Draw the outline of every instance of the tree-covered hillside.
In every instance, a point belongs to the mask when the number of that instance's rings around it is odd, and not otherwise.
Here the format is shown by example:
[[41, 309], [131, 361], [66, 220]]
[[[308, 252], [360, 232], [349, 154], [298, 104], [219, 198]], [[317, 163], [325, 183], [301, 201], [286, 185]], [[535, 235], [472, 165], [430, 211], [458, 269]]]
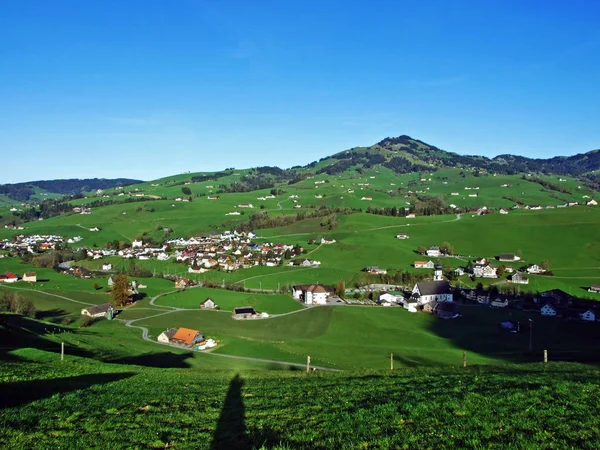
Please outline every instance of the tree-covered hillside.
[[0, 185], [0, 194], [4, 194], [11, 199], [24, 202], [28, 201], [35, 192], [35, 187], [37, 187], [51, 193], [67, 195], [74, 195], [79, 193], [101, 189], [107, 189], [119, 186], [123, 186], [140, 183], [140, 180], [122, 178], [114, 179], [102, 179], [94, 178], [92, 179], [68, 179], [44, 180]]

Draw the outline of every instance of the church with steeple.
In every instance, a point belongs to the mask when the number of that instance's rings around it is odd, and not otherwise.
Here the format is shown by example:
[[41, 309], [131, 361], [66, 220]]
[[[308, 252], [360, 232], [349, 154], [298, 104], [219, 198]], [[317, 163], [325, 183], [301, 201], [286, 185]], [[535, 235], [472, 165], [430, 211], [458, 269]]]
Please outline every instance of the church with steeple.
[[444, 280], [442, 267], [439, 261], [435, 266], [434, 273], [434, 277], [433, 281], [429, 281], [416, 283], [412, 291], [411, 298], [415, 299], [419, 305], [423, 305], [427, 303], [435, 301], [440, 302], [453, 302], [453, 297], [452, 290], [448, 281]]

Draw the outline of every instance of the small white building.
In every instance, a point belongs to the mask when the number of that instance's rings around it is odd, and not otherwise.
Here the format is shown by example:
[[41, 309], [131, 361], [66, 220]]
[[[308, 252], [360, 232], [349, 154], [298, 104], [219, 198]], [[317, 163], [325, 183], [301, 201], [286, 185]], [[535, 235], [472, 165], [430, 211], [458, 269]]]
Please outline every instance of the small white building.
[[441, 254], [440, 248], [436, 246], [433, 246], [429, 248], [426, 253], [428, 257], [439, 257]]
[[172, 328], [163, 332], [158, 336], [157, 340], [159, 343], [168, 344], [177, 331], [177, 328]]
[[549, 304], [545, 304], [541, 309], [540, 311], [542, 315], [547, 316], [555, 316], [557, 315], [557, 311], [556, 310], [553, 306]]
[[112, 270], [112, 264], [108, 263], [102, 265], [102, 271], [108, 271]]
[[143, 241], [141, 240], [137, 240], [137, 239], [133, 241], [131, 245], [132, 248], [142, 248], [143, 246]]
[[581, 320], [586, 321], [593, 322], [596, 320], [594, 312], [590, 310], [588, 310], [581, 314], [580, 313]]

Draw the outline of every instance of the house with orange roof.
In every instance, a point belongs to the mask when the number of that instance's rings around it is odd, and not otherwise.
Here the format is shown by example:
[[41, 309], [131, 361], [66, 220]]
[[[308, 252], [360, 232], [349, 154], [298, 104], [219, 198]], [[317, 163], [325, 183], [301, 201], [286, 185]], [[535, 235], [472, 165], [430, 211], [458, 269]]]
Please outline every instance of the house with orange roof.
[[195, 344], [204, 340], [202, 333], [196, 330], [185, 328], [179, 328], [171, 338], [171, 342], [181, 345], [191, 346]]

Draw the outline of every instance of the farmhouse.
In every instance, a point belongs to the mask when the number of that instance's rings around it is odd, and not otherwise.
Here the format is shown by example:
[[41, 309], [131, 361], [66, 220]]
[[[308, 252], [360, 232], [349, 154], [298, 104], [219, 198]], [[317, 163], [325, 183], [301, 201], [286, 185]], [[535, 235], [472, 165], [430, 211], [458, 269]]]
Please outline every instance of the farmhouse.
[[3, 274], [0, 274], [0, 282], [8, 283], [12, 283], [18, 281], [18, 276], [11, 272], [7, 272]]
[[168, 344], [171, 340], [177, 331], [177, 329], [176, 328], [172, 328], [163, 332], [158, 336], [157, 340], [159, 343], [163, 343]]
[[441, 281], [435, 281], [421, 282], [414, 285], [411, 298], [417, 300], [418, 304], [422, 305], [429, 302], [434, 301], [445, 302], [443, 301], [452, 302], [453, 300], [453, 295], [449, 283], [443, 280]]
[[477, 264], [473, 266], [473, 274], [475, 277], [492, 278], [497, 278], [497, 268], [490, 264]]
[[399, 234], [395, 237], [398, 239], [408, 239], [409, 237], [408, 235], [404, 234]]
[[388, 274], [387, 273], [387, 271], [383, 269], [381, 269], [377, 266], [367, 266], [365, 269], [365, 271], [371, 274], [382, 275]]
[[541, 309], [540, 311], [542, 315], [547, 316], [555, 316], [557, 315], [557, 311], [556, 308], [549, 304], [545, 304]]
[[503, 208], [499, 210], [499, 213], [505, 215], [509, 213], [510, 212], [506, 209]]
[[433, 246], [429, 248], [426, 253], [428, 257], [439, 257], [441, 254], [440, 248], [436, 246]]
[[435, 265], [433, 262], [433, 261], [430, 260], [426, 262], [422, 261], [416, 261], [414, 262], [414, 266], [415, 268], [419, 268], [434, 269]]
[[417, 216], [413, 213], [411, 213], [405, 216], [407, 218], [414, 218]]
[[332, 288], [316, 284], [311, 285], [299, 285], [293, 286], [293, 291], [292, 291], [294, 299], [299, 300], [303, 300], [305, 304], [317, 304], [323, 305], [327, 303], [327, 299], [331, 294], [334, 290]]
[[498, 260], [504, 262], [511, 262], [520, 260], [520, 257], [515, 255], [516, 254], [505, 253], [507, 254], [501, 254], [498, 256]]
[[213, 299], [209, 297], [208, 296], [205, 300], [200, 303], [199, 308], [202, 309], [213, 309], [217, 306]]
[[401, 301], [403, 300], [403, 296], [393, 295], [395, 294], [389, 293], [384, 293], [379, 296], [379, 302], [382, 303], [386, 302], [389, 303], [398, 303], [399, 299]]
[[232, 314], [232, 318], [237, 320], [246, 319], [253, 319], [259, 317], [259, 314], [251, 307], [238, 307], [233, 310]]
[[179, 328], [171, 338], [171, 342], [175, 344], [183, 345], [187, 346], [191, 346], [195, 344], [204, 340], [203, 335], [199, 331], [185, 328]]
[[109, 311], [111, 314], [114, 310], [113, 306], [109, 303], [104, 304], [92, 306], [81, 310], [81, 314], [94, 318], [104, 317], [108, 317]]
[[593, 200], [589, 200], [586, 204], [588, 206], [597, 206], [598, 204], [598, 202], [596, 200], [592, 199]]
[[108, 271], [112, 270], [112, 264], [108, 263], [107, 264], [103, 264], [102, 267], [102, 271]]
[[137, 239], [133, 241], [131, 245], [132, 248], [142, 248], [143, 246], [143, 241], [141, 240], [137, 240]]
[[534, 264], [527, 267], [527, 272], [531, 274], [535, 274], [544, 273], [546, 270], [541, 267], [537, 265]]
[[23, 276], [22, 281], [34, 283], [37, 282], [37, 277], [36, 272], [25, 272]]
[[518, 284], [528, 284], [529, 282], [529, 278], [525, 275], [520, 272], [517, 272], [512, 276], [510, 281], [513, 283]]
[[592, 285], [588, 290], [588, 292], [595, 293], [600, 293], [600, 284], [592, 284]]

